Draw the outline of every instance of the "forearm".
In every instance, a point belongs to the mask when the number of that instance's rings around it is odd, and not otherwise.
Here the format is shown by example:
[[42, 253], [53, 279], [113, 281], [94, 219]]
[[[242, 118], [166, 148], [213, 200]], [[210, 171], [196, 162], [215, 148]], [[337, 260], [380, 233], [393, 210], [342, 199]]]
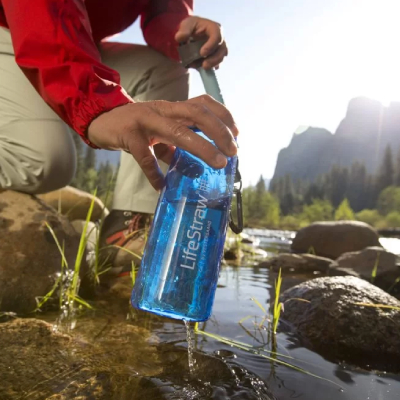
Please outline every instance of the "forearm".
[[115, 107], [132, 101], [119, 84], [120, 80], [117, 72], [109, 68], [101, 63], [100, 56], [91, 36], [89, 20], [82, 0], [67, 0], [63, 1], [53, 0], [3, 0], [3, 5], [12, 38], [16, 61], [26, 76], [44, 100], [59, 116], [88, 142], [86, 137], [87, 129], [92, 120], [100, 114]]

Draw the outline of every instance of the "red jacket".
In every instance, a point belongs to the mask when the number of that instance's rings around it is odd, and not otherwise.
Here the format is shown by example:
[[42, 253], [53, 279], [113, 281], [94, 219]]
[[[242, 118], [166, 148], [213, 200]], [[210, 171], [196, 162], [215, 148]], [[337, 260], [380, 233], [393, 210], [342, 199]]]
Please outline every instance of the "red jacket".
[[96, 116], [115, 107], [133, 101], [121, 87], [119, 73], [102, 64], [96, 44], [107, 37], [120, 32], [129, 26], [140, 16], [142, 29], [146, 42], [155, 49], [174, 59], [178, 58], [174, 36], [181, 21], [192, 13], [193, 0], [0, 0], [0, 25], [8, 28], [11, 34], [16, 62], [41, 96], [63, 120], [77, 132], [90, 144], [86, 138], [87, 127]]

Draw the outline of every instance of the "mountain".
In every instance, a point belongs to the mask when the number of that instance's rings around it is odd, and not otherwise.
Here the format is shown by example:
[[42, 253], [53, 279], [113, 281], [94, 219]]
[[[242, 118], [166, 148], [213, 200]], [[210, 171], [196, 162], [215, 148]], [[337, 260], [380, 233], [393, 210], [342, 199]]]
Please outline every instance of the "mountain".
[[385, 108], [380, 102], [364, 97], [357, 97], [350, 101], [344, 118], [340, 123], [334, 134], [323, 128], [311, 127], [299, 134], [294, 134], [288, 147], [283, 149], [279, 153], [273, 179], [290, 174], [294, 180], [299, 178], [313, 180], [320, 174], [328, 172], [333, 165], [349, 166], [356, 161], [362, 161], [370, 173], [375, 172], [380, 164], [386, 147], [389, 143], [395, 156], [400, 148], [400, 102], [394, 102]]

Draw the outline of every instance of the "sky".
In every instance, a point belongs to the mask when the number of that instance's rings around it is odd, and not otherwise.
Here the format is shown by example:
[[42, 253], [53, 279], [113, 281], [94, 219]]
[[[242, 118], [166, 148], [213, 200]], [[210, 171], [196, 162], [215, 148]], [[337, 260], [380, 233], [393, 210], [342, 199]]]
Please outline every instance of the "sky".
[[[229, 50], [229, 54], [217, 73], [225, 103], [232, 113], [239, 127], [240, 167], [245, 185], [255, 184], [261, 175], [265, 178], [272, 178], [279, 150], [287, 146], [295, 132], [299, 133], [308, 126], [322, 127], [334, 132], [346, 112], [347, 105], [350, 99], [357, 96], [366, 96], [379, 100], [385, 104], [400, 100], [400, 0], [195, 0], [194, 14], [222, 23]], [[138, 22], [113, 40], [134, 43], [144, 43]], [[190, 98], [205, 93], [197, 71], [191, 71]]]

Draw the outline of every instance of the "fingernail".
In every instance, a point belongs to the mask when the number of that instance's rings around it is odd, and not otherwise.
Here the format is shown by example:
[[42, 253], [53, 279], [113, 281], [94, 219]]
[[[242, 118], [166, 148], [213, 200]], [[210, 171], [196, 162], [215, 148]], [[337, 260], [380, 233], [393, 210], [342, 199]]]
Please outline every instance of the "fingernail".
[[226, 157], [221, 154], [217, 154], [216, 159], [217, 164], [223, 166], [225, 166], [227, 162], [227, 161]]

